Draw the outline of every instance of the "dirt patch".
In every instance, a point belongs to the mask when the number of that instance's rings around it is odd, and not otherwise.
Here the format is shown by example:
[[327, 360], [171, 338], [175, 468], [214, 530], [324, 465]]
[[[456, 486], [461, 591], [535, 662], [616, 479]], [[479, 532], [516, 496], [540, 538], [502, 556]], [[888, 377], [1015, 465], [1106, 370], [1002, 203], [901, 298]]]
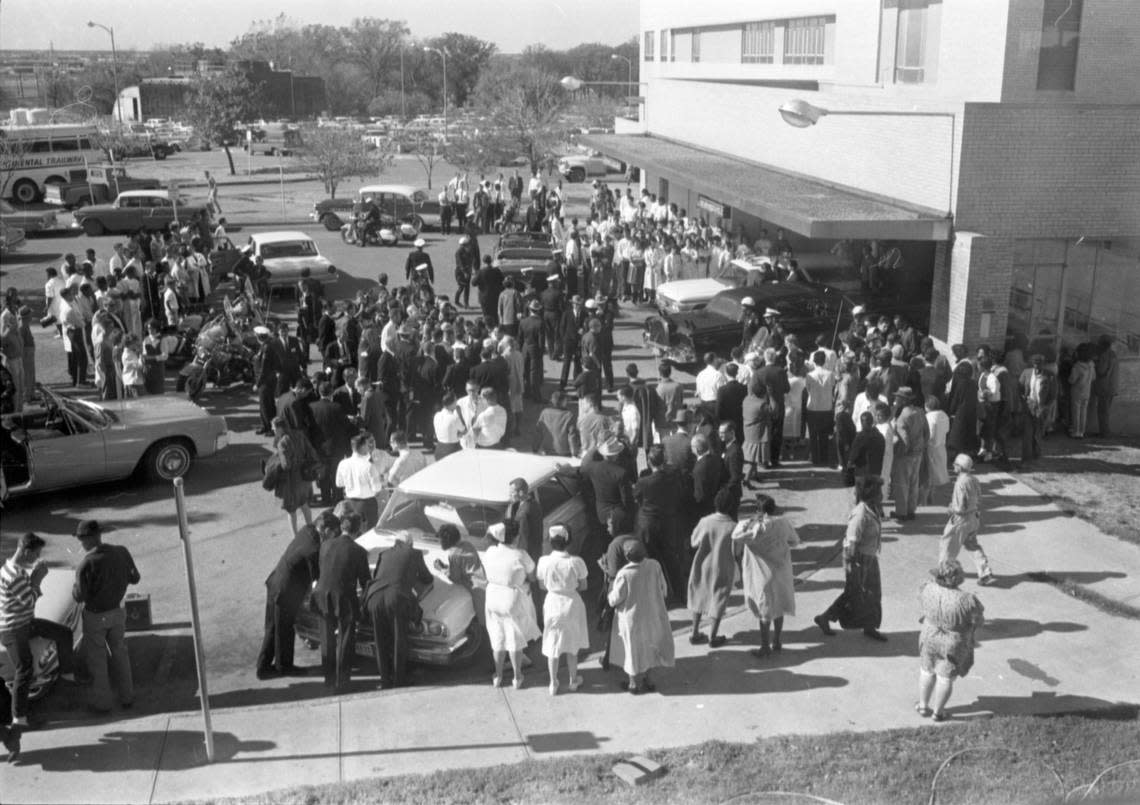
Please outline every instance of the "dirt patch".
[[1045, 442], [1044, 456], [1029, 469], [1018, 473], [1019, 479], [1061, 507], [1094, 524], [1103, 531], [1140, 546], [1140, 437], [1114, 437], [1110, 440], [1093, 439], [1077, 440], [1062, 436], [1053, 436]]

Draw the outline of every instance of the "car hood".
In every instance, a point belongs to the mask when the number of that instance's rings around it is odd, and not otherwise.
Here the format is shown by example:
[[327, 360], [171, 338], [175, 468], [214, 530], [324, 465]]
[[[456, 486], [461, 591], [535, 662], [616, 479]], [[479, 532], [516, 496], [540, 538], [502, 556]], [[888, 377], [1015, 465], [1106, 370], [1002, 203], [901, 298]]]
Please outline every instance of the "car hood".
[[315, 256], [284, 257], [263, 260], [265, 267], [271, 271], [299, 271], [304, 268], [315, 269], [324, 271], [333, 264], [325, 257], [319, 255]]
[[105, 410], [113, 414], [121, 424], [129, 425], [136, 424], [152, 424], [210, 418], [211, 414], [190, 401], [178, 396], [155, 395], [118, 402], [105, 406]]
[[733, 286], [722, 280], [711, 278], [679, 280], [665, 283], [659, 286], [657, 290], [658, 295], [677, 302], [707, 301], [722, 291]]

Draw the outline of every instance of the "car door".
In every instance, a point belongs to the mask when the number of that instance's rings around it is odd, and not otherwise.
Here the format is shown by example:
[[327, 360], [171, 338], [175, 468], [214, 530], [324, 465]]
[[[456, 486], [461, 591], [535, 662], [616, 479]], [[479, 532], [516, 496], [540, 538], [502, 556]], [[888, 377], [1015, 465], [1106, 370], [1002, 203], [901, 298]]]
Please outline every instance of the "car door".
[[107, 476], [105, 437], [102, 429], [70, 409], [60, 408], [58, 415], [49, 420], [54, 426], [48, 430], [48, 437], [28, 441], [35, 478], [33, 488], [38, 490], [62, 488], [104, 480]]
[[153, 196], [148, 199], [149, 204], [146, 210], [146, 228], [154, 230], [165, 230], [169, 228], [169, 224], [175, 220], [175, 208], [171, 199], [159, 196]]

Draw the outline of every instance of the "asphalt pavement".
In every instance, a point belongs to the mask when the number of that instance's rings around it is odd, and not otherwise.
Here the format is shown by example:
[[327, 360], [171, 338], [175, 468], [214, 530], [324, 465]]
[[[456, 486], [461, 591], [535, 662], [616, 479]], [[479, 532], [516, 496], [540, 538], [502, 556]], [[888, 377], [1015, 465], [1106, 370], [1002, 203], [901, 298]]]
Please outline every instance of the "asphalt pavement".
[[[799, 531], [804, 546], [794, 551], [798, 613], [787, 620], [783, 653], [759, 662], [747, 652], [759, 642], [757, 626], [735, 593], [722, 630], [731, 640], [718, 650], [689, 646], [685, 611], [670, 613], [677, 636], [677, 667], [657, 674], [658, 693], [633, 698], [619, 690], [620, 672], [600, 670], [601, 639], [596, 633], [580, 692], [548, 696], [544, 664], [538, 655], [523, 690], [492, 689], [486, 655], [465, 669], [415, 669], [410, 688], [378, 691], [374, 670], [363, 665], [353, 694], [325, 697], [319, 677], [258, 682], [253, 674], [264, 608], [264, 578], [289, 539], [285, 515], [259, 484], [259, 460], [269, 454], [268, 440], [254, 435], [256, 408], [247, 389], [207, 390], [202, 405], [227, 417], [233, 440], [226, 452], [196, 464], [186, 482], [215, 734], [215, 762], [206, 762], [182, 560], [170, 488], [122, 485], [76, 490], [13, 503], [0, 520], [0, 551], [7, 557], [21, 532], [32, 529], [48, 538], [48, 560], [73, 567], [80, 551], [71, 534], [78, 519], [97, 518], [108, 526], [107, 540], [129, 546], [143, 574], [138, 590], [151, 596], [154, 626], [128, 636], [139, 697], [134, 709], [105, 718], [87, 715], [83, 689], [60, 685], [36, 708], [45, 726], [26, 735], [20, 761], [0, 768], [0, 798], [5, 802], [154, 802], [254, 793], [288, 786], [550, 757], [569, 752], [626, 752], [716, 739], [745, 741], [777, 734], [872, 730], [920, 724], [912, 708], [917, 674], [917, 589], [935, 562], [948, 489], [911, 524], [887, 526], [882, 558], [885, 645], [851, 632], [825, 639], [810, 621], [843, 589], [838, 549], [850, 501], [835, 474], [795, 460], [765, 478], [766, 488]], [[978, 592], [987, 609], [975, 670], [957, 685], [950, 709], [956, 719], [1093, 710], [1140, 703], [1140, 623], [1104, 613], [1041, 579], [1066, 577], [1115, 601], [1140, 603], [1140, 551], [1067, 514], [1005, 473], [982, 474], [985, 513], [981, 540], [1001, 581]], [[337, 234], [311, 224], [307, 230], [344, 274], [345, 291], [384, 272], [397, 279], [407, 247], [358, 249], [342, 245]], [[89, 241], [105, 256], [115, 238], [34, 240], [37, 258], [3, 265], [4, 282], [35, 289], [60, 249], [81, 253]], [[271, 189], [251, 185], [231, 192], [232, 221], [247, 232], [277, 226]], [[633, 360], [652, 383], [657, 371], [639, 341], [644, 311], [626, 306], [618, 323], [615, 368]], [[451, 289], [450, 257], [455, 239], [428, 234], [442, 292]], [[47, 330], [36, 335], [46, 378], [62, 379], [62, 349]], [[285, 218], [300, 224], [320, 186], [297, 184]], [[320, 658], [298, 645], [298, 664], [314, 667]]]

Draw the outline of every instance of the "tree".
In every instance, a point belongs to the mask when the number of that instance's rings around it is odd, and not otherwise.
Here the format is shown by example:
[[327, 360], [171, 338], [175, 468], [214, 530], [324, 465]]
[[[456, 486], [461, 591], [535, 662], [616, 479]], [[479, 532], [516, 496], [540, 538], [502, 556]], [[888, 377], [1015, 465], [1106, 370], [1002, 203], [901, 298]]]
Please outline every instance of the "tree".
[[565, 94], [554, 74], [535, 70], [517, 62], [496, 62], [481, 74], [474, 96], [474, 112], [486, 118], [489, 125], [472, 136], [482, 141], [484, 149], [492, 154], [508, 151], [510, 158], [525, 156], [533, 172], [548, 163], [561, 137], [559, 119], [565, 103]]
[[189, 120], [203, 140], [223, 147], [229, 164], [231, 175], [236, 174], [230, 147], [237, 140], [240, 123], [260, 117], [262, 101], [260, 88], [253, 85], [242, 71], [233, 66], [220, 73], [199, 75], [192, 83], [187, 113]]
[[421, 131], [412, 136], [410, 145], [417, 160], [425, 171], [428, 189], [432, 189], [432, 179], [434, 168], [437, 162], [443, 159], [445, 155], [445, 150], [439, 140], [430, 133]]
[[399, 67], [400, 49], [405, 47], [405, 38], [411, 33], [404, 22], [367, 17], [354, 19], [350, 27], [343, 30], [343, 50], [340, 61], [355, 65], [361, 69], [367, 88], [367, 98], [376, 97], [384, 88], [393, 72], [398, 73]]
[[492, 43], [467, 34], [449, 32], [429, 40], [425, 44], [430, 47], [447, 50], [447, 80], [450, 100], [456, 108], [466, 105], [477, 84], [480, 74], [496, 51], [496, 46]]
[[428, 113], [433, 107], [432, 99], [423, 91], [415, 90], [404, 92], [403, 97], [398, 89], [388, 89], [370, 101], [367, 107], [368, 114], [375, 117], [387, 117], [392, 116], [404, 119], [410, 119], [418, 115]]
[[304, 145], [302, 150], [307, 166], [320, 177], [329, 196], [335, 198], [340, 180], [351, 177], [362, 177], [381, 173], [392, 164], [393, 158], [389, 146], [370, 152], [365, 150], [365, 145], [358, 133], [348, 129], [331, 126], [310, 126], [303, 130]]

